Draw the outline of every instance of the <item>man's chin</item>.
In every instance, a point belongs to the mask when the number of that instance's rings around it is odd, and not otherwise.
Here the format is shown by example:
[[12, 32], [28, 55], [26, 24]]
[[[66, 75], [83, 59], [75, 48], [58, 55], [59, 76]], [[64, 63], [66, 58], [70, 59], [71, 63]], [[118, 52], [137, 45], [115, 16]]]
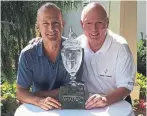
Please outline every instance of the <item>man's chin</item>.
[[90, 38], [93, 40], [99, 40], [99, 36], [91, 36]]
[[51, 41], [57, 41], [57, 38], [51, 37], [53, 38], [47, 38]]
[[58, 37], [56, 36], [47, 36], [47, 39], [51, 41], [57, 41]]

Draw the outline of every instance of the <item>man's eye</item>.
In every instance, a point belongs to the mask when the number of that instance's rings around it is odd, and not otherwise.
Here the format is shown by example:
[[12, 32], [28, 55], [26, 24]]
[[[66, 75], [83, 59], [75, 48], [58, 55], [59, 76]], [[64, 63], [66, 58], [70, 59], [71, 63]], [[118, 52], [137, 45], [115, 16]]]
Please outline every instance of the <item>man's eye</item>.
[[89, 25], [92, 23], [89, 23], [91, 22], [87, 23]]
[[100, 24], [104, 24], [105, 23], [101, 21], [97, 22]]
[[43, 25], [48, 25], [48, 23], [43, 23]]
[[59, 22], [54, 22], [54, 25], [59, 25]]

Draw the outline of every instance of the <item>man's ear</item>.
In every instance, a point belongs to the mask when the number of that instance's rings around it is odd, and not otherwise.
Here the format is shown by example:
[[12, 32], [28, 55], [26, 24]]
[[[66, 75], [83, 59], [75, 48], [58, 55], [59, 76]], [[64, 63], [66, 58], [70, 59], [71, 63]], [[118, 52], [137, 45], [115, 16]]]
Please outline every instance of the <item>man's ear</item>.
[[80, 23], [83, 30], [83, 23], [81, 19], [80, 22]]

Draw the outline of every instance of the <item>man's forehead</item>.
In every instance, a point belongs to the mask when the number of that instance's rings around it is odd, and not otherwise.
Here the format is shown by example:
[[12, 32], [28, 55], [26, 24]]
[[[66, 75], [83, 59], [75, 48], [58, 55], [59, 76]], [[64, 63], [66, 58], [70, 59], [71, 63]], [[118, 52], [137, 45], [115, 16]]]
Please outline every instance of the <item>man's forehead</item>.
[[61, 16], [62, 17], [60, 10], [56, 9], [58, 8], [50, 7], [52, 8], [46, 8], [40, 9], [39, 13], [38, 11], [38, 16], [43, 16], [41, 15], [53, 17], [57, 17]]
[[50, 22], [57, 21], [55, 22], [60, 22], [60, 20], [61, 19], [57, 18], [49, 17], [51, 18], [47, 17], [49, 18], [44, 18], [41, 20], [39, 21], [45, 22], [52, 21]]
[[93, 16], [85, 16], [83, 20], [85, 22], [93, 21], [92, 22], [102, 21], [102, 22], [106, 20], [106, 17], [101, 16], [97, 15], [96, 17], [96, 14], [93, 18]]
[[48, 19], [53, 20], [60, 20], [62, 18], [62, 14], [61, 16], [60, 12], [51, 10], [47, 10], [43, 12], [40, 12], [40, 14], [38, 16], [39, 19], [46, 20], [50, 20]]

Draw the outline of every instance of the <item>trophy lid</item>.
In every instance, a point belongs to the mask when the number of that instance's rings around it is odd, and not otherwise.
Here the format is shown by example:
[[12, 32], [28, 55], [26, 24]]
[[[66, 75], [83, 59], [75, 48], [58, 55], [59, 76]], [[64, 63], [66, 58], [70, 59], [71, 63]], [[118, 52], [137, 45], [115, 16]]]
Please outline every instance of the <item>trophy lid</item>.
[[69, 33], [69, 38], [67, 39], [62, 43], [64, 47], [71, 47], [69, 46], [76, 47], [80, 47], [80, 43], [81, 44], [79, 40], [78, 42], [77, 38], [76, 40], [77, 36], [74, 32], [73, 33], [72, 26], [70, 26]]
[[69, 35], [69, 39], [73, 39], [77, 38], [77, 36], [73, 31], [72, 26], [70, 26]]

